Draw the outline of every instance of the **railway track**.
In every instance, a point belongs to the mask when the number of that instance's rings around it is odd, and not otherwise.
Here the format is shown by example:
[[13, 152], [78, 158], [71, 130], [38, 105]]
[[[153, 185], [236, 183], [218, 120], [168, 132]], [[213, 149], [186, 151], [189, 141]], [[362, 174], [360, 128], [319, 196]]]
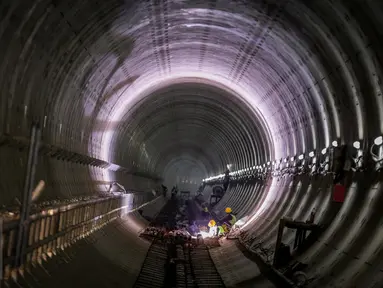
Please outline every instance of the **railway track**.
[[[161, 233], [152, 237], [152, 242], [134, 287], [141, 288], [149, 287], [156, 288], [192, 288], [205, 287], [220, 288], [225, 286], [211, 259], [208, 248], [204, 243], [197, 243], [197, 239], [185, 239], [182, 237], [165, 237]], [[176, 222], [179, 206], [176, 199], [171, 199], [164, 207], [151, 224], [151, 226], [164, 227], [171, 230], [176, 228]], [[186, 218], [193, 220], [195, 215], [185, 215]]]

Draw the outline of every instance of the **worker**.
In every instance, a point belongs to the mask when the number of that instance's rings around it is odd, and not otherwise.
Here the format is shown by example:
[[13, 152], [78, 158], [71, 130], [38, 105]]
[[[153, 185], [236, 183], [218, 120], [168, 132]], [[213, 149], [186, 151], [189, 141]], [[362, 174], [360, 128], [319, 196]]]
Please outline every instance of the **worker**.
[[166, 197], [167, 196], [167, 192], [168, 190], [166, 186], [162, 184], [162, 186], [163, 196]]
[[227, 170], [225, 173], [225, 175], [223, 185], [223, 190], [225, 193], [229, 185], [230, 181], [230, 170]]
[[237, 222], [236, 217], [232, 212], [232, 209], [229, 207], [228, 206], [225, 210], [225, 211], [227, 215], [224, 220], [224, 222], [226, 222], [230, 227], [235, 226], [233, 225]]
[[306, 223], [313, 224], [315, 219], [316, 212], [316, 208], [315, 207], [313, 208], [308, 220], [307, 219]]
[[224, 236], [225, 234], [225, 230], [223, 226], [216, 223], [217, 222], [213, 219], [209, 221], [208, 226], [210, 227], [209, 234], [212, 236]]
[[217, 228], [215, 220], [210, 220], [208, 224], [209, 228], [210, 226], [209, 232], [210, 236], [216, 236], [217, 232]]
[[217, 236], [224, 236], [225, 234], [225, 230], [222, 224], [221, 226], [221, 223], [217, 223], [218, 226], [216, 227], [218, 227]]
[[206, 204], [202, 204], [202, 215], [203, 219], [205, 219], [209, 217], [210, 216], [208, 208]]

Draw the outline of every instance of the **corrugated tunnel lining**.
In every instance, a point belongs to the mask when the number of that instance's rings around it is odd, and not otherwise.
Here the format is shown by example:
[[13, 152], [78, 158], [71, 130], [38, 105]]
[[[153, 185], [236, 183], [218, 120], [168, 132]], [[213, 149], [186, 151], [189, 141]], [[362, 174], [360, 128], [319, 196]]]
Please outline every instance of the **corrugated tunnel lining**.
[[[145, 151], [140, 138], [134, 139], [125, 128], [132, 120], [123, 116], [141, 97], [181, 78], [205, 78], [212, 82], [225, 85], [242, 97], [252, 108], [263, 139], [255, 139], [254, 145], [259, 151], [245, 151], [249, 145], [240, 140], [233, 154], [226, 152], [209, 161], [187, 143], [188, 156], [188, 161], [200, 157], [200, 162], [192, 164], [209, 177], [223, 172], [223, 165], [233, 163], [235, 169], [326, 147], [335, 139], [351, 144], [354, 140], [367, 140], [382, 134], [383, 119], [382, 115], [381, 78], [382, 47], [381, 42], [382, 4], [378, 1], [260, 1], [256, 3], [243, 1], [208, 1], [197, 3], [190, 1], [148, 1], [134, 4], [122, 1], [30, 1], [26, 3], [8, 0], [1, 3], [0, 43], [8, 43], [1, 46], [0, 61], [1, 81], [0, 132], [26, 138], [31, 120], [38, 118], [42, 123], [45, 142], [67, 150], [132, 169], [161, 174], [155, 167], [165, 167], [161, 142]], [[116, 180], [136, 190], [148, 190], [155, 186], [154, 181], [113, 171], [85, 166], [71, 162], [41, 158], [38, 176], [47, 180], [48, 186], [42, 198], [69, 197], [102, 191], [106, 187], [95, 184]], [[26, 152], [9, 147], [0, 150], [2, 177], [0, 198], [7, 204], [22, 193], [23, 173], [12, 173], [24, 168]], [[274, 213], [283, 195], [277, 190], [278, 184], [274, 183], [263, 190], [258, 187], [247, 187], [248, 191], [256, 190], [264, 206], [258, 203], [253, 207], [265, 209], [267, 217], [280, 215], [284, 209]], [[288, 190], [295, 200], [290, 207], [302, 209], [301, 216], [317, 201], [314, 189], [310, 190], [304, 203], [299, 201], [305, 190], [297, 190]], [[371, 242], [356, 267], [377, 259], [370, 250], [377, 251], [378, 236], [371, 235]], [[366, 223], [374, 229], [378, 224], [368, 211], [368, 202], [363, 197], [364, 205], [357, 219], [362, 226]], [[255, 197], [239, 187], [230, 199], [240, 208], [239, 197]], [[341, 211], [337, 224], [355, 211], [352, 204]], [[368, 200], [380, 196], [380, 187], [369, 187]], [[347, 269], [340, 274], [351, 284], [351, 278], [344, 274], [354, 270]], [[343, 235], [335, 225], [332, 229], [336, 235]], [[210, 133], [215, 142], [221, 142], [216, 134]], [[210, 155], [216, 145], [204, 152]], [[158, 158], [157, 164], [146, 160]], [[351, 248], [356, 236], [351, 234]], [[249, 131], [256, 128], [249, 122]], [[207, 126], [202, 126], [201, 131], [207, 131]], [[178, 161], [179, 168], [186, 162]], [[379, 280], [379, 273], [372, 275]], [[234, 130], [240, 134], [246, 130]], [[341, 241], [342, 247], [350, 247]], [[231, 147], [221, 146], [225, 151]], [[196, 179], [201, 173], [194, 173]]]

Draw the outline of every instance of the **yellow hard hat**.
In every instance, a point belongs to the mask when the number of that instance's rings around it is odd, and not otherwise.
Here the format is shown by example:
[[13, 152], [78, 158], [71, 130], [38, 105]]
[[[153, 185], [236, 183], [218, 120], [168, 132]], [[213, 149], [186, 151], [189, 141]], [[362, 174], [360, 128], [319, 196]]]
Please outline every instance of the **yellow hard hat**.
[[225, 210], [226, 213], [231, 213], [232, 211], [233, 210], [229, 207], [228, 206]]
[[208, 224], [209, 227], [213, 227], [217, 225], [216, 224], [215, 220], [210, 220]]

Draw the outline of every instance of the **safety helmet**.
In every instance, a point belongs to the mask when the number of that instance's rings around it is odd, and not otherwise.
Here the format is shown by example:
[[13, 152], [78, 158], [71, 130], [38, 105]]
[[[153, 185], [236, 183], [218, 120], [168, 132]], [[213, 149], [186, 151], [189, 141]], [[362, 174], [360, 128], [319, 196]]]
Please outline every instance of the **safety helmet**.
[[209, 227], [213, 227], [217, 225], [216, 224], [215, 220], [210, 220], [208, 224]]
[[232, 211], [233, 210], [229, 207], [228, 206], [225, 210], [226, 213], [231, 213]]

